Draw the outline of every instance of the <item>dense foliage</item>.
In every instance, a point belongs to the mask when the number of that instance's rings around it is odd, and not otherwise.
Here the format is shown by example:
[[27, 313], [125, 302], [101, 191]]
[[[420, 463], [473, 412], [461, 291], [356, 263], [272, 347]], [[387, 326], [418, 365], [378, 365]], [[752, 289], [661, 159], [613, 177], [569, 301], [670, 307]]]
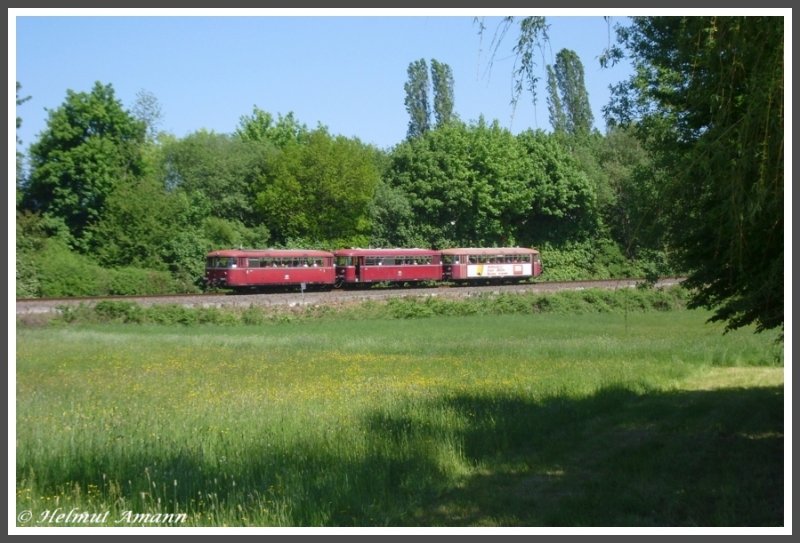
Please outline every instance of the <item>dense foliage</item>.
[[657, 164], [670, 174], [659, 187], [665, 209], [670, 240], [683, 267], [690, 272], [687, 286], [695, 289], [694, 305], [715, 309], [714, 319], [727, 322], [730, 329], [753, 323], [761, 330], [783, 325], [784, 275], [783, 199], [784, 179], [784, 23], [781, 17], [659, 17], [634, 19], [632, 26], [619, 29], [620, 40], [631, 54], [637, 70], [634, 77], [617, 88], [618, 99], [608, 110], [618, 122], [636, 126]]

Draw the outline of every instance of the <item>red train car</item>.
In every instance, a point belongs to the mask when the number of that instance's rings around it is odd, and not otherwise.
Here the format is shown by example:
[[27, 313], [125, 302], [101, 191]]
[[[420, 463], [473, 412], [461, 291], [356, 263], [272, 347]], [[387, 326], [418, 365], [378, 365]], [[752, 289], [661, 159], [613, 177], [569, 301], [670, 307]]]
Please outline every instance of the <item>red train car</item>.
[[334, 252], [336, 264], [336, 285], [368, 284], [382, 282], [403, 282], [440, 281], [442, 277], [441, 252], [425, 249], [348, 249], [338, 250]]
[[539, 251], [535, 249], [514, 247], [510, 248], [465, 248], [447, 249], [442, 251], [443, 267], [443, 276], [444, 280], [465, 281], [492, 281], [515, 280], [519, 281], [538, 276], [542, 273], [542, 265]]
[[334, 256], [331, 252], [310, 250], [241, 250], [219, 250], [208, 253], [206, 261], [206, 281], [209, 286], [242, 289], [264, 287], [307, 285], [333, 285], [335, 278]]

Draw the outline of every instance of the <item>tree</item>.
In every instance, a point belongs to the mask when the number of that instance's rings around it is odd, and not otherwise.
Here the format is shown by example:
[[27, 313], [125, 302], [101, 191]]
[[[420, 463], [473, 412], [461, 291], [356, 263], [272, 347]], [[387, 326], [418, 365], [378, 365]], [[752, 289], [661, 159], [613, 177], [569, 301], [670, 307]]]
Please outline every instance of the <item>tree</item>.
[[256, 220], [254, 182], [260, 173], [264, 154], [273, 149], [272, 144], [241, 140], [239, 137], [199, 130], [179, 140], [165, 139], [161, 146], [163, 177], [167, 189], [184, 191], [192, 201], [199, 221], [209, 216], [239, 221], [247, 225], [254, 225]]
[[81, 245], [87, 227], [97, 222], [102, 214], [106, 199], [118, 185], [132, 181], [141, 175], [144, 168], [142, 150], [145, 134], [144, 124], [136, 120], [115, 97], [113, 87], [97, 82], [90, 93], [80, 93], [68, 90], [66, 101], [57, 109], [48, 111], [47, 127], [39, 139], [30, 148], [31, 170], [29, 183], [25, 191], [22, 204], [24, 208], [63, 218], [75, 240]]
[[555, 133], [566, 133], [567, 129], [567, 121], [564, 109], [559, 95], [558, 82], [553, 67], [548, 64], [547, 69], [548, 82], [547, 86], [548, 94], [548, 100], [547, 100], [550, 123]]
[[559, 137], [539, 131], [526, 130], [517, 137], [522, 153], [525, 157], [528, 165], [525, 171], [527, 185], [530, 191], [528, 212], [519, 222], [521, 231], [520, 237], [523, 242], [536, 245], [546, 242], [560, 243], [591, 239], [599, 229], [596, 187], [581, 168], [571, 149], [565, 146]]
[[374, 197], [370, 207], [370, 217], [372, 225], [372, 232], [370, 238], [370, 245], [378, 247], [404, 247], [427, 246], [427, 240], [415, 236], [415, 216], [408, 196], [402, 188], [388, 184], [385, 180], [381, 180], [376, 187]]
[[450, 122], [454, 117], [453, 113], [454, 103], [454, 83], [452, 71], [449, 65], [440, 62], [435, 59], [431, 59], [431, 71], [434, 101], [434, 113], [437, 127]]
[[618, 127], [610, 127], [607, 134], [601, 141], [597, 154], [598, 163], [606, 190], [600, 203], [605, 223], [608, 227], [613, 238], [620, 243], [626, 257], [630, 259], [638, 258], [642, 251], [664, 249], [664, 234], [665, 230], [663, 202], [660, 189], [665, 185], [664, 173], [654, 166], [651, 155], [637, 137], [635, 130]]
[[691, 306], [714, 309], [712, 320], [726, 322], [728, 331], [754, 323], [757, 331], [783, 326], [784, 286], [783, 188], [784, 138], [784, 22], [782, 17], [635, 17], [630, 27], [618, 27], [618, 38], [631, 54], [636, 74], [615, 89], [616, 100], [605, 110], [611, 122], [634, 125], [657, 155], [660, 167], [669, 173], [670, 184], [664, 188], [662, 206], [669, 211], [669, 234], [680, 262], [689, 274], [685, 285], [692, 290]]
[[[24, 156], [20, 151], [16, 151], [16, 173], [17, 181], [16, 179], [17, 191], [17, 203], [19, 203], [20, 195], [19, 190], [24, 184], [24, 171], [23, 160]], [[17, 80], [16, 85], [16, 105], [19, 106], [31, 99], [30, 95], [20, 99], [19, 92], [22, 86]], [[22, 119], [18, 114], [16, 117], [16, 128], [18, 131], [22, 124]], [[16, 143], [19, 147], [23, 142], [17, 135], [16, 139]]]
[[[17, 81], [16, 84], [16, 105], [19, 106], [31, 99], [31, 96], [27, 96], [20, 99], [19, 92], [22, 86], [21, 83]], [[22, 124], [22, 118], [18, 116], [16, 118], [16, 128], [19, 129]], [[17, 143], [22, 143], [18, 137]]]
[[356, 140], [339, 136], [333, 137], [323, 127], [310, 132], [304, 143], [294, 143], [266, 155], [258, 181], [256, 201], [258, 210], [266, 225], [278, 241], [284, 244], [301, 239], [311, 244], [333, 246], [338, 244], [365, 243], [370, 233], [369, 209], [379, 177], [372, 148]]
[[107, 197], [103, 214], [98, 222], [90, 226], [92, 243], [92, 256], [103, 266], [110, 267], [133, 266], [152, 269], [165, 269], [165, 264], [162, 259], [162, 253], [169, 240], [182, 228], [180, 200], [173, 194], [167, 193], [162, 185], [150, 179], [145, 178], [132, 183], [121, 184]]
[[268, 142], [279, 148], [283, 148], [289, 144], [302, 142], [308, 136], [309, 131], [306, 125], [299, 122], [291, 111], [285, 116], [279, 114], [277, 122], [269, 112], [267, 112], [254, 105], [252, 114], [248, 116], [241, 116], [239, 125], [234, 134], [246, 142]]
[[135, 102], [132, 111], [133, 116], [145, 125], [146, 135], [147, 140], [151, 142], [155, 142], [158, 135], [160, 125], [163, 120], [163, 111], [157, 97], [151, 92], [142, 89], [137, 92]]
[[556, 55], [555, 71], [555, 77], [560, 95], [564, 118], [567, 132], [573, 134], [585, 134], [591, 131], [593, 123], [593, 117], [584, 80], [584, 69], [579, 57], [573, 50], [563, 49]]
[[[411, 207], [414, 219], [406, 235], [410, 238], [436, 247], [466, 245], [501, 245], [515, 241], [521, 217], [525, 216], [531, 202], [531, 192], [526, 183], [525, 173], [528, 165], [513, 135], [496, 123], [488, 124], [481, 119], [476, 125], [469, 126], [461, 122], [453, 122], [430, 131], [422, 136], [402, 143], [392, 152], [392, 163], [387, 176], [387, 183], [403, 195]], [[398, 202], [397, 208], [405, 207], [404, 203]]]
[[409, 139], [419, 136], [427, 132], [430, 128], [430, 108], [428, 95], [429, 83], [427, 64], [424, 59], [420, 59], [409, 64], [408, 71], [408, 80], [404, 87], [406, 94], [405, 105], [410, 117], [407, 134]]

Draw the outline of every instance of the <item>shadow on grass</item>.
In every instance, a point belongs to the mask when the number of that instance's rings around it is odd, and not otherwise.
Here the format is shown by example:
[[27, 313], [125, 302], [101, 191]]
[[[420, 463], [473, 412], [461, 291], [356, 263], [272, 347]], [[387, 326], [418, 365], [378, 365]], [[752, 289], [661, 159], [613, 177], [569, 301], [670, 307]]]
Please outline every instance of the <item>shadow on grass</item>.
[[195, 524], [329, 526], [781, 526], [783, 522], [783, 388], [773, 387], [705, 391], [641, 392], [623, 388], [607, 388], [583, 399], [552, 397], [534, 401], [510, 397], [459, 395], [414, 402], [370, 414], [360, 422], [364, 440], [360, 452], [352, 453], [332, 435], [326, 444], [316, 439], [276, 448], [267, 436], [239, 451], [239, 462], [226, 465], [189, 442], [182, 450], [148, 455], [145, 450], [121, 457], [98, 451], [60, 466], [17, 466], [20, 477], [30, 471], [43, 478], [38, 488], [98, 484], [101, 472], [123, 484], [119, 492], [131, 507], [148, 508], [143, 492], [160, 497], [165, 510], [190, 513]]
[[588, 398], [576, 401], [554, 398], [533, 404], [512, 399], [453, 398], [450, 402], [457, 411], [473, 414], [473, 421], [463, 434], [465, 457], [476, 465], [476, 473], [417, 510], [409, 525], [567, 526], [783, 526], [783, 391], [781, 387], [642, 394], [619, 388], [607, 388]]

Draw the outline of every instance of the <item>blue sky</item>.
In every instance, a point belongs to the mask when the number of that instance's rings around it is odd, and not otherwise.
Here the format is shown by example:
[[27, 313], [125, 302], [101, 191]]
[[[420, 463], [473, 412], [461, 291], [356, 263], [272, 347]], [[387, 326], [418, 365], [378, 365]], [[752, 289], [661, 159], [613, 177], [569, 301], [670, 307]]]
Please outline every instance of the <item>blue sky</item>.
[[[46, 109], [55, 109], [63, 103], [68, 89], [88, 93], [96, 81], [112, 85], [126, 109], [133, 106], [137, 92], [144, 90], [156, 95], [164, 113], [161, 129], [180, 137], [201, 129], [230, 134], [255, 105], [275, 115], [294, 112], [296, 118], [310, 127], [325, 124], [332, 133], [352, 137], [387, 149], [404, 139], [408, 123], [403, 90], [410, 61], [434, 58], [451, 66], [454, 77], [455, 111], [462, 120], [471, 121], [482, 115], [517, 133], [528, 128], [550, 129], [543, 82], [539, 89], [539, 105], [534, 109], [530, 95], [524, 95], [514, 113], [510, 104], [512, 94], [513, 46], [515, 34], [507, 35], [490, 68], [491, 39], [501, 17], [485, 17], [487, 31], [482, 42], [472, 15], [402, 16], [144, 16], [130, 15], [114, 17], [61, 15], [31, 16], [29, 9], [16, 17], [16, 56], [9, 55], [10, 75], [22, 84], [21, 95], [32, 98], [16, 110], [24, 122], [18, 134], [26, 148], [46, 128]], [[560, 48], [576, 50], [584, 65], [586, 82], [597, 128], [604, 130], [601, 108], [610, 100], [608, 86], [629, 76], [628, 64], [602, 70], [596, 58], [615, 36], [599, 12], [597, 16], [549, 16], [551, 43], [537, 63], [553, 63]], [[611, 24], [626, 20], [616, 15]]]

